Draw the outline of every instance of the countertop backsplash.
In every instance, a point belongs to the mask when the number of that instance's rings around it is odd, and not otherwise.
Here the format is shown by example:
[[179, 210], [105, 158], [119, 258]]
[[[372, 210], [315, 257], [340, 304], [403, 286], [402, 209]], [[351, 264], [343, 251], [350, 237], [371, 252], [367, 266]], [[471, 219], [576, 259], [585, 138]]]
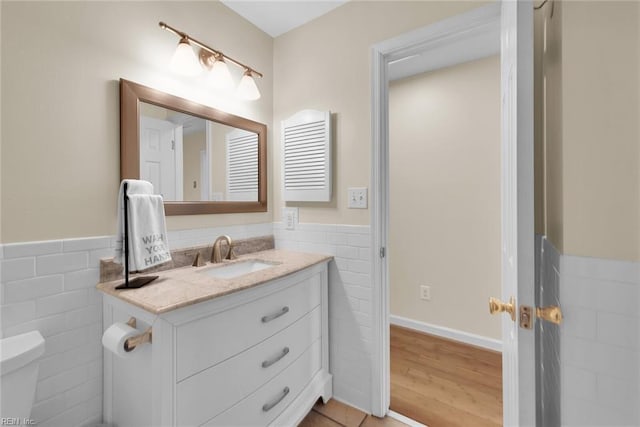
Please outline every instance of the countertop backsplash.
[[[205, 262], [211, 260], [213, 242], [217, 236], [214, 236], [211, 240], [211, 244], [171, 250], [171, 254], [172, 260], [166, 263], [144, 271], [145, 274], [173, 269], [191, 265], [194, 261], [198, 252]], [[264, 236], [233, 240], [233, 253], [237, 256], [272, 249], [274, 249], [274, 235]], [[104, 258], [100, 260], [100, 283], [107, 282], [123, 278], [123, 265], [114, 262], [113, 258]], [[227, 244], [224, 240], [221, 244], [221, 254], [227, 254]]]

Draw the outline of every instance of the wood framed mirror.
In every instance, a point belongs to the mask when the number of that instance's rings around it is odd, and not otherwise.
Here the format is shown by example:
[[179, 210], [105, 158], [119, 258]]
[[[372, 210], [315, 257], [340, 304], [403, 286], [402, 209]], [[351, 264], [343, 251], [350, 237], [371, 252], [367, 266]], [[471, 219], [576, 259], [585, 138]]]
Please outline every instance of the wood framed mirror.
[[142, 179], [152, 182], [156, 193], [163, 195], [166, 215], [180, 215], [261, 212], [267, 212], [267, 129], [266, 125], [126, 80], [120, 79], [121, 179]]

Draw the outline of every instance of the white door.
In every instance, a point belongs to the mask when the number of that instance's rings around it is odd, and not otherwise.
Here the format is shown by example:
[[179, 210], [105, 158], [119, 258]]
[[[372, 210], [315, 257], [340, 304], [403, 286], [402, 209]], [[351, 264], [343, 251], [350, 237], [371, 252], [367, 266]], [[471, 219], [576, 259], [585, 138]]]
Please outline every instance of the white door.
[[[385, 256], [388, 228], [387, 220], [388, 216], [388, 68], [390, 63], [443, 47], [455, 49], [455, 42], [479, 34], [493, 25], [499, 26], [501, 39], [502, 155], [501, 189], [502, 199], [502, 301], [508, 303], [513, 296], [515, 320], [503, 313], [503, 393], [505, 426], [532, 426], [536, 424], [535, 337], [532, 329], [520, 329], [517, 323], [520, 305], [534, 306], [534, 263], [533, 144], [533, 5], [531, 1], [503, 0], [499, 3], [488, 5], [380, 43], [372, 48], [372, 136], [373, 140], [372, 177], [372, 266], [373, 288], [372, 297], [374, 329], [374, 345], [372, 379], [372, 412], [379, 417], [385, 415], [389, 407], [389, 301], [387, 261]], [[457, 51], [450, 54], [455, 60]]]
[[[182, 200], [182, 135], [181, 126], [176, 126], [173, 122], [142, 116], [140, 120], [140, 179], [149, 181], [153, 184], [155, 193], [161, 195], [167, 200]], [[179, 150], [179, 156], [175, 155]]]
[[502, 101], [502, 252], [502, 300], [507, 303], [511, 297], [515, 298], [515, 322], [508, 314], [503, 314], [503, 394], [505, 426], [535, 426], [535, 338], [533, 329], [519, 328], [519, 307], [523, 305], [534, 307], [534, 233], [533, 120], [533, 4], [529, 1], [503, 0], [501, 10], [501, 79]]

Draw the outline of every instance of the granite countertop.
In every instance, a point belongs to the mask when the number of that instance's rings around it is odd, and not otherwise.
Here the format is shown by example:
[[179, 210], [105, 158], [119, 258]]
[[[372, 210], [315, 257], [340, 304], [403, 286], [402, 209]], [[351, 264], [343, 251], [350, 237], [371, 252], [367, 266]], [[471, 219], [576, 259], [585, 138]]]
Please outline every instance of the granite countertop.
[[[333, 259], [330, 255], [307, 253], [274, 249], [242, 255], [233, 260], [217, 264], [208, 263], [201, 267], [188, 266], [155, 273], [160, 277], [142, 288], [122, 290], [115, 290], [115, 287], [122, 283], [122, 279], [97, 284], [97, 289], [155, 314], [163, 313], [253, 287], [291, 274], [309, 267]], [[272, 267], [228, 279], [211, 277], [201, 272], [248, 260], [255, 260], [275, 265]]]

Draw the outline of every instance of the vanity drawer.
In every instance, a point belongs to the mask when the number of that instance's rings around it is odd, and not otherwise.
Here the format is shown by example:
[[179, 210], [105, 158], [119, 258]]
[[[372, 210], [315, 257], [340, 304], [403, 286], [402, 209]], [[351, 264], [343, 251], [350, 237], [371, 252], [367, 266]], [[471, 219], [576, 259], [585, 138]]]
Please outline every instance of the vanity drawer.
[[176, 346], [177, 382], [225, 360], [262, 341], [288, 326], [320, 304], [321, 300], [321, 277], [319, 273], [280, 291], [214, 315], [179, 326], [176, 330]]
[[186, 379], [177, 385], [176, 408], [177, 425], [199, 425], [224, 411], [247, 396], [281, 372], [307, 350], [321, 335], [321, 309], [318, 307], [293, 324], [261, 343], [227, 360]]
[[280, 374], [242, 401], [203, 425], [208, 426], [267, 426], [289, 405], [311, 380], [321, 367], [321, 339], [319, 339], [296, 360]]

